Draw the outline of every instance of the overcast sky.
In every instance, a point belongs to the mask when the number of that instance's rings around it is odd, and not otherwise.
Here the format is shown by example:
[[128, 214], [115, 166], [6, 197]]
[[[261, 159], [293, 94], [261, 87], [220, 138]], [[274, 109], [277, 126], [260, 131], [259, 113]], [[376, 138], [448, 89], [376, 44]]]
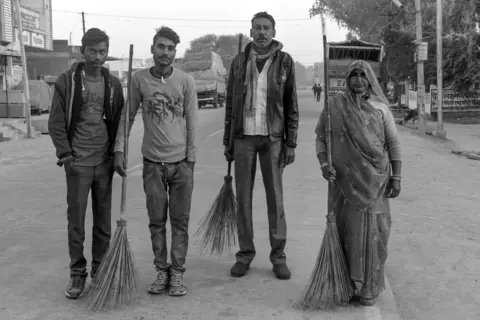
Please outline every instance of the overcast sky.
[[[295, 60], [307, 65], [322, 61], [322, 35], [320, 18], [309, 19], [309, 10], [315, 0], [253, 0], [235, 1], [213, 0], [186, 0], [169, 1], [147, 0], [121, 1], [117, 0], [84, 0], [80, 1], [62, 0], [52, 0], [53, 20], [53, 39], [71, 39], [74, 45], [80, 45], [82, 34], [82, 24], [80, 12], [85, 11], [86, 28], [97, 27], [107, 32], [111, 39], [110, 55], [120, 57], [128, 57], [129, 44], [134, 44], [134, 58], [151, 58], [150, 47], [155, 29], [162, 25], [167, 25], [176, 31], [180, 37], [177, 56], [181, 57], [191, 40], [209, 33], [224, 34], [249, 33], [251, 17], [258, 11], [268, 11], [277, 21], [277, 39], [284, 44], [284, 50], [290, 53]], [[345, 39], [346, 31], [339, 28], [335, 22], [327, 21], [327, 29], [328, 41], [341, 41]]]

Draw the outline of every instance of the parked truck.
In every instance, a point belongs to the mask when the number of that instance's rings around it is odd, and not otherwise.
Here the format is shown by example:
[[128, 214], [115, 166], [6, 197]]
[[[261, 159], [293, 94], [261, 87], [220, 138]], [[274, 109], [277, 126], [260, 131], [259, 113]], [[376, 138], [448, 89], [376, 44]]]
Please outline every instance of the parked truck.
[[355, 60], [363, 60], [369, 62], [378, 78], [380, 76], [381, 62], [384, 56], [384, 50], [383, 45], [370, 43], [358, 40], [348, 40], [350, 41], [338, 42], [332, 42], [328, 43], [329, 60], [327, 72], [328, 84], [328, 96], [334, 96], [346, 91], [346, 75], [347, 69], [350, 63]]
[[226, 72], [221, 57], [217, 53], [210, 51], [196, 53], [186, 54], [183, 62], [180, 68], [184, 71], [192, 75], [195, 81], [196, 85], [198, 103], [199, 109], [209, 104], [215, 108], [223, 106], [225, 102], [226, 92]]

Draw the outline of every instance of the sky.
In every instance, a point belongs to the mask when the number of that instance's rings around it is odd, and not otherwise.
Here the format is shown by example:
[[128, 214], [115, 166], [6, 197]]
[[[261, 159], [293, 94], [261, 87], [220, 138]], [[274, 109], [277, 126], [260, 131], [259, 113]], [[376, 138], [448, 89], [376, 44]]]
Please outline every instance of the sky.
[[[105, 31], [110, 37], [110, 56], [127, 58], [129, 53], [129, 45], [134, 44], [134, 58], [151, 58], [150, 47], [156, 28], [165, 25], [173, 29], [179, 34], [181, 42], [177, 48], [177, 58], [182, 56], [192, 40], [209, 33], [218, 35], [243, 33], [249, 35], [251, 17], [258, 11], [268, 11], [276, 20], [277, 40], [283, 43], [285, 51], [291, 54], [294, 60], [307, 66], [323, 60], [322, 33], [319, 16], [310, 20], [309, 11], [315, 0], [258, 0], [254, 1], [194, 0], [175, 1], [141, 0], [128, 1], [110, 0], [84, 0], [80, 1], [52, 0], [53, 22], [53, 39], [71, 39], [72, 45], [80, 45], [83, 34], [81, 12], [85, 12], [86, 29], [96, 27]], [[327, 41], [344, 41], [347, 31], [338, 27], [334, 21], [327, 20]]]

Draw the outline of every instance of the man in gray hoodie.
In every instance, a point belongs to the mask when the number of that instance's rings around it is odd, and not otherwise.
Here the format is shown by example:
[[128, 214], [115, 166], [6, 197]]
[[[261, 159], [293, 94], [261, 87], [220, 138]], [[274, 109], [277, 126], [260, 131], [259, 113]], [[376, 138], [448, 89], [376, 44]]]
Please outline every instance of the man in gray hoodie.
[[[194, 183], [194, 167], [196, 159], [195, 133], [196, 129], [196, 114], [198, 106], [194, 79], [190, 75], [172, 67], [176, 52], [176, 47], [180, 41], [179, 36], [170, 28], [162, 26], [154, 37], [151, 51], [155, 63], [154, 67], [136, 72], [133, 76], [130, 93], [130, 132], [138, 110], [142, 104], [142, 116], [145, 130], [141, 150], [143, 157], [143, 178], [154, 258], [154, 263], [157, 275], [155, 281], [147, 288], [151, 294], [160, 294], [168, 290], [171, 296], [184, 296], [187, 291], [183, 278], [189, 237], [188, 230], [191, 202]], [[120, 124], [115, 147], [115, 169], [120, 175], [125, 176], [125, 157], [123, 153], [125, 140], [124, 131], [124, 119]], [[166, 227], [167, 218], [169, 216], [172, 230], [171, 263], [167, 262], [167, 250]], [[125, 119], [125, 111], [121, 118]]]
[[102, 31], [96, 28], [91, 28], [83, 35], [81, 49], [85, 62], [73, 64], [69, 70], [59, 76], [56, 82], [48, 124], [50, 136], [55, 147], [59, 166], [64, 166], [66, 175], [67, 195], [68, 242], [70, 259], [70, 281], [65, 293], [68, 298], [76, 300], [84, 290], [87, 274], [86, 270], [87, 262], [83, 252], [85, 236], [85, 218], [88, 201], [88, 196], [91, 190], [93, 220], [91, 276], [94, 276], [110, 244], [111, 230], [111, 205], [113, 170], [113, 149], [120, 117], [124, 104], [123, 90], [120, 81], [103, 66], [107, 58], [109, 46], [109, 37]]

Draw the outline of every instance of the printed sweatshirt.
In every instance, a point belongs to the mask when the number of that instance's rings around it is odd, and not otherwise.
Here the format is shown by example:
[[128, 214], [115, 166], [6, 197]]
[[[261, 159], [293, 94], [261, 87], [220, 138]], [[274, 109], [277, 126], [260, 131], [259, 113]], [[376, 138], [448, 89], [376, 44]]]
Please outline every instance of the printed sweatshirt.
[[[144, 134], [141, 149], [142, 155], [150, 161], [168, 163], [184, 160], [196, 162], [196, 120], [198, 105], [194, 79], [186, 73], [174, 68], [173, 73], [163, 81], [151, 75], [150, 69], [144, 69], [132, 74], [130, 93], [130, 104], [128, 136], [129, 136], [137, 113], [141, 105], [144, 128]], [[115, 152], [124, 152], [125, 136], [125, 118], [126, 108], [124, 108], [118, 129], [115, 146]]]

